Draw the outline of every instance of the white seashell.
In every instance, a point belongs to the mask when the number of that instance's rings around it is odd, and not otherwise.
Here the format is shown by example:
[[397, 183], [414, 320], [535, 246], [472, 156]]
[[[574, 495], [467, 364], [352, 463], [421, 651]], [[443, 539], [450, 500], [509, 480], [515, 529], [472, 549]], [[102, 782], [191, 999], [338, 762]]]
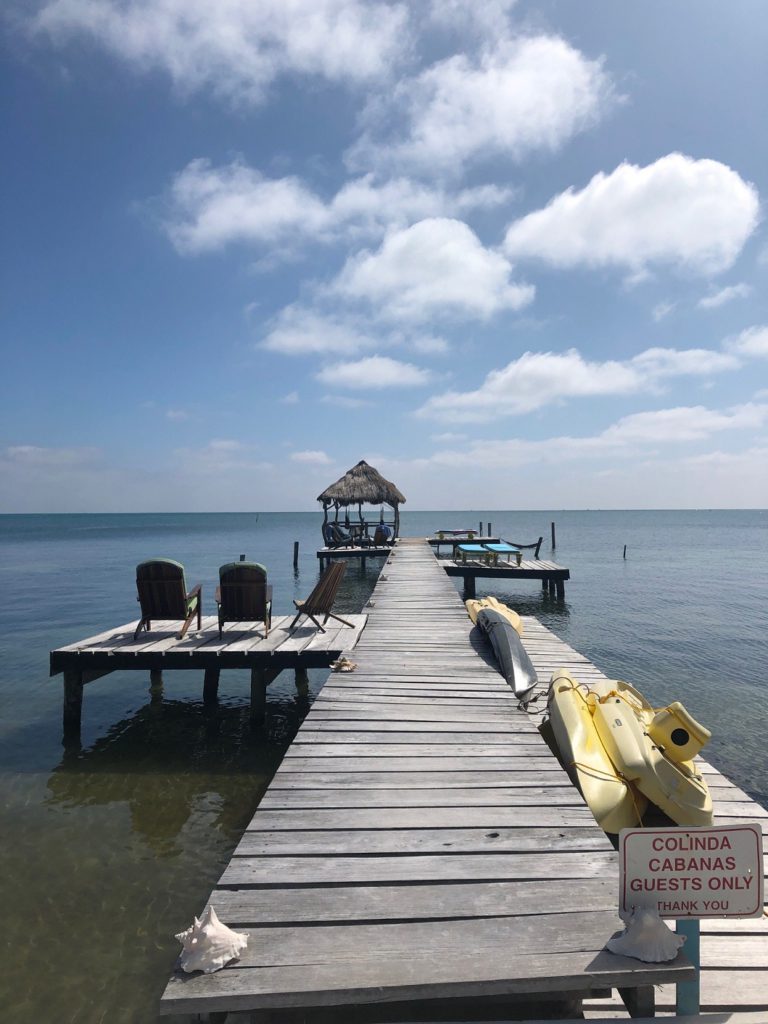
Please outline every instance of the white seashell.
[[200, 919], [195, 917], [193, 926], [175, 936], [183, 947], [179, 960], [179, 967], [186, 972], [202, 971], [206, 973], [212, 973], [219, 970], [232, 960], [237, 958], [247, 946], [249, 935], [236, 932], [220, 922], [212, 906], [207, 906]]
[[610, 939], [605, 947], [613, 953], [631, 957], [646, 962], [665, 962], [674, 960], [685, 940], [685, 936], [674, 934], [659, 916], [655, 909], [639, 907], [634, 910], [623, 932]]

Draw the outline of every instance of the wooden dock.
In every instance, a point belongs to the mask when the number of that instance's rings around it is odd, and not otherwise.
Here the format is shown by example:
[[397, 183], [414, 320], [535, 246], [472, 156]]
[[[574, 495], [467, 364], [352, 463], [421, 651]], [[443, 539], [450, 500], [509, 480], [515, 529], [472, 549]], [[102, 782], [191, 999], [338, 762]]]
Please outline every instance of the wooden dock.
[[328, 667], [343, 651], [353, 649], [367, 621], [367, 615], [347, 615], [351, 627], [329, 620], [324, 634], [305, 618], [293, 629], [289, 628], [294, 616], [275, 616], [267, 639], [261, 622], [227, 623], [220, 639], [217, 616], [203, 616], [200, 630], [190, 630], [182, 640], [178, 640], [179, 622], [154, 621], [152, 630], [134, 638], [136, 620], [50, 652], [50, 675], [64, 674], [64, 729], [67, 734], [77, 734], [80, 728], [83, 686], [114, 671], [129, 670], [148, 673], [154, 686], [161, 686], [163, 670], [195, 670], [204, 673], [203, 693], [206, 701], [217, 697], [220, 671], [230, 669], [251, 670], [251, 719], [257, 722], [263, 720], [267, 687], [284, 669], [293, 669], [299, 678], [307, 669]]
[[501, 561], [495, 566], [479, 561], [470, 561], [464, 562], [442, 558], [439, 563], [449, 577], [461, 577], [464, 582], [464, 595], [468, 598], [476, 597], [476, 580], [480, 578], [496, 580], [516, 581], [522, 579], [528, 580], [532, 579], [541, 581], [543, 590], [548, 591], [551, 596], [563, 601], [565, 592], [565, 583], [570, 577], [570, 569], [548, 560], [523, 558], [519, 566]]
[[[324, 1008], [367, 1004], [378, 1019], [411, 1019], [414, 1012], [445, 1018], [446, 1008], [471, 1018], [495, 999], [495, 1013], [531, 1000], [531, 1017], [579, 1009], [582, 1000], [620, 990], [635, 1014], [653, 1014], [653, 984], [691, 980], [694, 972], [682, 954], [671, 964], [651, 965], [605, 953], [603, 945], [617, 929], [618, 872], [615, 852], [538, 733], [534, 718], [519, 710], [510, 689], [496, 671], [484, 637], [472, 627], [456, 591], [423, 541], [398, 543], [373, 591], [368, 624], [353, 655], [357, 671], [331, 676], [284, 759], [210, 901], [225, 922], [252, 936], [248, 949], [239, 962], [214, 975], [173, 975], [162, 999], [162, 1014], [243, 1010], [297, 1010], [305, 1021]], [[565, 666], [584, 679], [601, 673], [533, 620], [527, 620], [527, 646], [543, 681], [554, 668]]]

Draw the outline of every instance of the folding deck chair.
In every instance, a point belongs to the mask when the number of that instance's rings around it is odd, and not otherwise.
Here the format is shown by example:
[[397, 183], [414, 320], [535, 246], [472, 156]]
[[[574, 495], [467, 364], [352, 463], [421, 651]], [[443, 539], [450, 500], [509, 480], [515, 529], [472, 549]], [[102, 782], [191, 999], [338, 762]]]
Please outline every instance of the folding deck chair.
[[[305, 600], [294, 600], [294, 604], [299, 611], [288, 629], [293, 629], [300, 617], [305, 614], [312, 620], [321, 632], [325, 632], [324, 625], [329, 617], [335, 619], [352, 628], [353, 624], [335, 614], [331, 610], [346, 568], [345, 562], [336, 561], [324, 572], [314, 589]], [[317, 616], [324, 615], [323, 626], [318, 620]]]

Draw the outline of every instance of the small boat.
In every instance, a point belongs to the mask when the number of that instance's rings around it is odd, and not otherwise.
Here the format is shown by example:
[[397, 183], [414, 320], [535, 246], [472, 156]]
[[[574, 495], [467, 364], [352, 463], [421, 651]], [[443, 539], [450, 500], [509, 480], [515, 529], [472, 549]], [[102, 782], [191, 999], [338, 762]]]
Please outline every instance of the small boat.
[[467, 600], [466, 606], [472, 621], [488, 635], [502, 674], [520, 701], [524, 702], [528, 700], [538, 681], [534, 667], [520, 640], [522, 624], [516, 612], [491, 597], [481, 601]]
[[693, 759], [711, 738], [711, 733], [692, 718], [678, 701], [664, 708], [653, 708], [635, 688], [623, 681], [609, 680], [581, 684], [562, 668], [553, 675], [550, 685], [548, 707], [553, 734], [564, 766], [575, 778], [587, 803], [604, 831], [612, 833], [641, 824], [649, 802], [655, 805], [677, 824], [693, 826], [712, 824], [712, 800], [705, 781], [696, 770]]

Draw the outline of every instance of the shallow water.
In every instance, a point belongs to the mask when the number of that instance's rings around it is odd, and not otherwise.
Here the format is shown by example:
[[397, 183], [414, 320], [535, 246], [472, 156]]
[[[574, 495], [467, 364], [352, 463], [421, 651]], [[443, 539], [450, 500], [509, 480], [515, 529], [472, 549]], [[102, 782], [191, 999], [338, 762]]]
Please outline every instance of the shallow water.
[[[308, 696], [298, 696], [289, 672], [270, 686], [267, 725], [253, 732], [248, 725], [248, 673], [222, 672], [218, 707], [202, 705], [202, 672], [166, 672], [162, 695], [150, 696], [147, 678], [138, 673], [114, 673], [85, 687], [81, 748], [64, 750], [61, 735], [61, 677], [48, 679], [48, 651], [136, 617], [134, 565], [153, 554], [174, 557], [186, 564], [188, 583], [202, 582], [205, 613], [214, 613], [213, 591], [219, 565], [243, 553], [268, 565], [278, 615], [290, 611], [292, 597], [305, 596], [316, 582], [320, 515], [304, 514], [160, 515], [0, 516], [0, 582], [5, 598], [0, 615], [0, 830], [0, 873], [5, 934], [13, 938], [0, 980], [3, 1019], [19, 1024], [46, 1022], [150, 1022], [179, 946], [172, 938], [202, 906], [327, 673], [312, 671]], [[550, 557], [550, 521], [557, 521], [557, 560], [572, 570], [563, 605], [545, 597], [536, 581], [488, 588], [524, 614], [533, 614], [608, 673], [635, 683], [655, 704], [679, 699], [715, 733], [707, 757], [753, 796], [768, 805], [768, 762], [763, 735], [763, 677], [768, 659], [765, 606], [768, 518], [765, 511], [633, 512], [476, 512], [466, 513], [403, 513], [404, 536], [492, 521], [494, 533], [526, 543], [544, 533], [543, 557]], [[374, 584], [380, 563], [369, 562], [365, 573], [350, 565], [337, 603], [340, 610], [360, 611]], [[294, 540], [300, 541], [300, 568], [291, 566]]]

